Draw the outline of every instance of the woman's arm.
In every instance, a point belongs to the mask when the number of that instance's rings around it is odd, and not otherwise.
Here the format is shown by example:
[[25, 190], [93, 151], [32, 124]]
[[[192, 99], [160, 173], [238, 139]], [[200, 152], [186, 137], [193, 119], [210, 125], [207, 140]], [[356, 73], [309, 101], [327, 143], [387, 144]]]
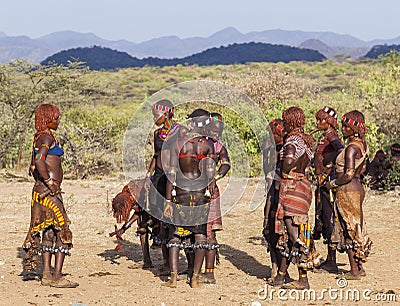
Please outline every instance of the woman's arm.
[[216, 181], [224, 177], [230, 169], [231, 166], [227, 150], [226, 150], [225, 146], [223, 146], [220, 152], [219, 156], [219, 160], [221, 163], [221, 164], [217, 172], [214, 177], [215, 181]]
[[355, 173], [355, 162], [357, 155], [361, 154], [361, 149], [354, 145], [348, 145], [345, 149], [345, 160], [344, 173], [339, 178], [334, 180], [327, 183], [326, 187], [328, 188], [332, 188], [349, 183], [354, 177]]
[[35, 157], [35, 167], [38, 171], [44, 182], [50, 190], [53, 195], [61, 192], [58, 186], [54, 184], [52, 178], [48, 172], [46, 163], [45, 161], [50, 147], [54, 141], [53, 137], [49, 135], [43, 135], [37, 140], [36, 145], [39, 149]]
[[285, 174], [287, 176], [290, 172], [292, 170], [295, 168], [295, 161], [296, 161], [295, 157], [296, 149], [294, 145], [289, 144], [284, 147], [283, 161], [282, 164], [282, 174], [284, 178]]
[[177, 145], [173, 144], [172, 143], [169, 147], [170, 153], [169, 169], [165, 169], [167, 175], [166, 190], [166, 202], [164, 210], [164, 216], [168, 218], [172, 218], [173, 214], [173, 207], [171, 202], [172, 198], [172, 192], [174, 188], [174, 183], [176, 186], [176, 182], [177, 168], [179, 162], [178, 155], [179, 154]]

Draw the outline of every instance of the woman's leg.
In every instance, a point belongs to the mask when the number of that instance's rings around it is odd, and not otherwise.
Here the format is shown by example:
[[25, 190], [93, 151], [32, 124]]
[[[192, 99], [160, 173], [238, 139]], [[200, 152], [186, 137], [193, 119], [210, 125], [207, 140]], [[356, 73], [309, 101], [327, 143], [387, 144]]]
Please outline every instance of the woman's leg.
[[162, 270], [165, 271], [170, 271], [169, 262], [169, 251], [167, 247], [165, 242], [168, 236], [168, 232], [169, 230], [161, 220], [160, 223], [160, 232], [159, 237], [162, 241], [161, 244], [161, 248], [163, 259], [163, 265]]
[[153, 266], [150, 256], [149, 245], [149, 237], [147, 229], [146, 232], [140, 234], [140, 239], [143, 257], [143, 263], [144, 261], [143, 268], [152, 268]]
[[[214, 275], [214, 267], [216, 255], [216, 249], [207, 249], [205, 252], [205, 272], [203, 280], [203, 282], [207, 283], [211, 283], [215, 284], [216, 282]], [[215, 231], [211, 231], [210, 236], [208, 242], [211, 246], [211, 244], [217, 244]]]
[[43, 270], [43, 274], [41, 284], [47, 286], [45, 285], [49, 286], [53, 279], [53, 275], [51, 271], [51, 262], [52, 254], [50, 249], [52, 249], [55, 242], [55, 236], [53, 228], [52, 227], [44, 230], [43, 234], [42, 245], [42, 254]]
[[[195, 249], [194, 267], [193, 276], [191, 280], [191, 287], [193, 288], [197, 288], [200, 286], [198, 277], [201, 271], [201, 269], [204, 259], [205, 253], [205, 249], [200, 247]], [[195, 234], [195, 246], [198, 245], [205, 244], [206, 242], [206, 235], [202, 234]]]
[[163, 285], [167, 287], [174, 288], [177, 286], [178, 269], [179, 257], [179, 247], [175, 246], [171, 246], [170, 248], [169, 246], [169, 264], [171, 272], [169, 281], [163, 284]]
[[[293, 248], [293, 246], [295, 246], [299, 248], [298, 244], [300, 243], [298, 242], [299, 236], [299, 229], [297, 225], [293, 224], [292, 218], [290, 217], [285, 217], [284, 219], [288, 234], [291, 244], [289, 247], [290, 252]], [[298, 267], [299, 277], [299, 281], [298, 281], [302, 286], [309, 287], [307, 274], [307, 270], [303, 268]], [[286, 269], [285, 273], [288, 270]]]
[[[354, 250], [350, 249], [348, 249], [347, 252], [349, 260], [350, 266], [350, 277], [354, 277], [354, 279], [359, 279], [359, 264], [356, 260], [354, 256], [355, 254]], [[362, 269], [362, 266], [361, 267]]]
[[54, 275], [54, 279], [55, 281], [62, 277], [62, 270], [65, 257], [65, 254], [60, 252], [57, 252], [55, 255], [55, 260]]
[[[56, 239], [55, 234], [53, 227], [48, 227], [50, 228], [45, 229], [43, 233], [42, 245], [42, 249], [43, 269], [43, 274], [47, 273], [47, 276], [49, 272], [51, 275], [51, 258], [52, 252], [51, 254], [50, 250], [47, 251], [46, 249], [52, 249]], [[45, 250], [43, 250], [43, 246], [44, 248]]]
[[53, 280], [50, 286], [54, 287], [63, 288], [74, 288], [78, 286], [79, 284], [68, 280], [63, 277], [62, 276], [62, 272], [64, 261], [66, 254], [60, 250], [66, 250], [67, 248], [61, 241], [60, 236], [60, 232], [56, 230], [56, 240], [55, 247], [57, 251], [55, 254], [55, 263], [54, 267]]

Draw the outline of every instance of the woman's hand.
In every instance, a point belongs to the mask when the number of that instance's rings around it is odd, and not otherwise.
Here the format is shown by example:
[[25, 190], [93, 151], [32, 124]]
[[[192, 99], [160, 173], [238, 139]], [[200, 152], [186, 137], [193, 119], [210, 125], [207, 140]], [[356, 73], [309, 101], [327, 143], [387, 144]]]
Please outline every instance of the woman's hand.
[[150, 176], [146, 176], [146, 178], [145, 182], [144, 187], [147, 192], [149, 192], [150, 188], [151, 181], [151, 177]]
[[173, 213], [173, 208], [171, 202], [167, 200], [166, 205], [164, 209], [164, 215], [167, 219], [168, 218], [172, 219]]
[[33, 174], [35, 170], [35, 165], [32, 165], [32, 163], [29, 167], [28, 172], [29, 176], [33, 176]]
[[214, 191], [216, 184], [216, 180], [214, 179], [212, 179], [208, 185], [208, 187], [207, 187], [211, 195], [215, 194], [214, 193]]
[[59, 186], [55, 184], [54, 183], [51, 179], [49, 182], [46, 182], [47, 186], [50, 190], [50, 195], [52, 195], [53, 196], [61, 193], [61, 190]]

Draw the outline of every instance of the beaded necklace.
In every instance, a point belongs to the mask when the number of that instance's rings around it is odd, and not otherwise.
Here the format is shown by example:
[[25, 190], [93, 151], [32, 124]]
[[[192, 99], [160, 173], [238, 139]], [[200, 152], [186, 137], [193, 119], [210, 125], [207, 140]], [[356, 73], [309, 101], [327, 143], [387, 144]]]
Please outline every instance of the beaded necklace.
[[168, 119], [164, 124], [161, 129], [159, 136], [162, 140], [165, 140], [169, 135], [172, 131], [174, 131], [178, 124], [172, 119]]

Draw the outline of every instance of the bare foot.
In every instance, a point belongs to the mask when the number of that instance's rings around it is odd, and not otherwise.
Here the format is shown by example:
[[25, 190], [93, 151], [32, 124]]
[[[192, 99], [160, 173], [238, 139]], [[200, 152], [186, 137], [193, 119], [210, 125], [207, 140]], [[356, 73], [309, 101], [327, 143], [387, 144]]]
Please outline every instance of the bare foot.
[[53, 281], [53, 276], [51, 272], [49, 271], [47, 272], [43, 272], [43, 275], [41, 281], [41, 285], [44, 286], [50, 286], [52, 281]]
[[79, 284], [74, 282], [72, 282], [63, 277], [61, 277], [56, 280], [53, 280], [50, 284], [51, 287], [62, 288], [75, 288], [79, 286]]
[[339, 272], [338, 267], [336, 263], [337, 262], [331, 261], [324, 261], [319, 267], [316, 271], [321, 270], [318, 272], [322, 272], [325, 271], [329, 273], [333, 273], [337, 274]]
[[192, 277], [190, 285], [191, 285], [191, 288], [199, 288], [200, 286], [199, 278], [199, 274], [194, 273]]
[[310, 287], [308, 281], [309, 280], [301, 280], [303, 281], [297, 280], [299, 281], [294, 281], [290, 283], [284, 285], [280, 288], [287, 289], [292, 289], [299, 290], [310, 289]]
[[199, 275], [198, 279], [200, 283], [212, 284], [216, 284], [216, 280], [213, 273], [203, 273]]
[[177, 276], [178, 276], [177, 272], [171, 272], [170, 280], [169, 281], [162, 284], [162, 286], [172, 288], [176, 288], [177, 286]]

